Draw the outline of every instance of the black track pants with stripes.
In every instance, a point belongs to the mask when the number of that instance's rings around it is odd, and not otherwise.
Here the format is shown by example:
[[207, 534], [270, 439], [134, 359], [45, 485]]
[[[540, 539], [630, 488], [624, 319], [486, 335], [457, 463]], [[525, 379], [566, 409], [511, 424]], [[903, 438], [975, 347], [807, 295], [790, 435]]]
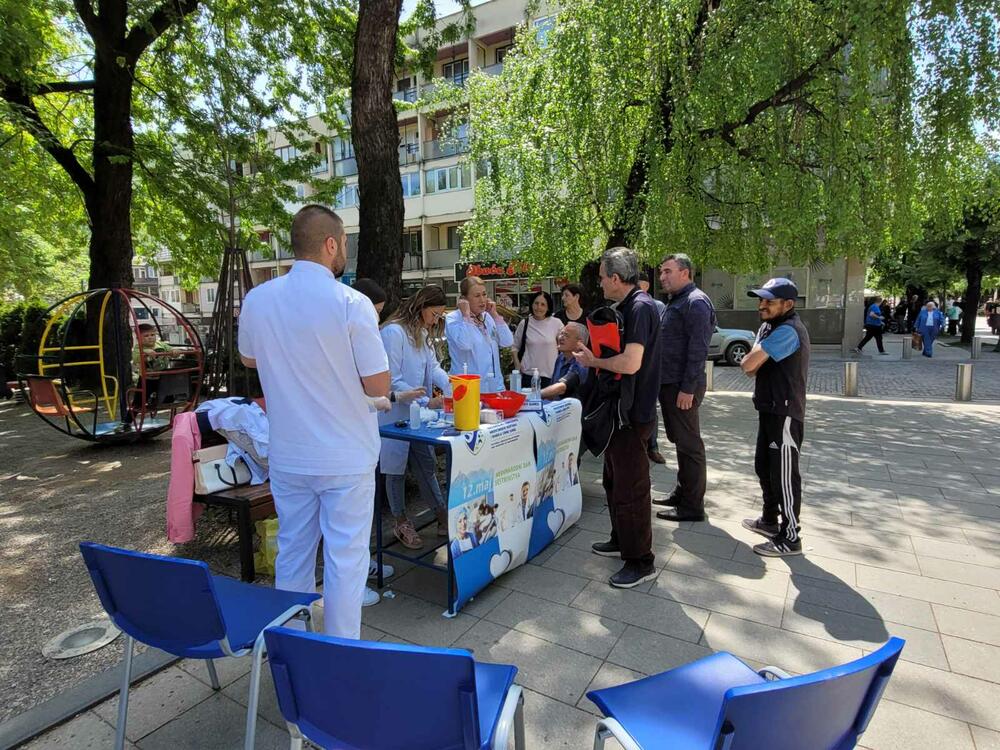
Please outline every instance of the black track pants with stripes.
[[763, 498], [763, 520], [769, 524], [779, 523], [781, 530], [779, 536], [790, 541], [797, 541], [801, 529], [799, 520], [801, 504], [801, 478], [799, 468], [799, 455], [804, 433], [804, 426], [802, 422], [791, 417], [761, 412], [759, 416], [759, 425], [755, 458], [755, 470], [760, 482]]

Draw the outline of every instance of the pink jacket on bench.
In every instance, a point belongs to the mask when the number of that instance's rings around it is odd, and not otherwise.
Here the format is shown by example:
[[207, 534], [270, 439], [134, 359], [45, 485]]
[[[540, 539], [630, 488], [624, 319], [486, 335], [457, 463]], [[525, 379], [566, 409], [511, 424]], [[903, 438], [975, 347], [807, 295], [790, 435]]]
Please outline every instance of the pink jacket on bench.
[[195, 412], [184, 412], [174, 417], [171, 447], [171, 469], [166, 506], [167, 536], [169, 541], [175, 543], [189, 542], [194, 538], [195, 522], [205, 508], [202, 504], [193, 502], [194, 486], [194, 476], [193, 453], [201, 448], [201, 439]]

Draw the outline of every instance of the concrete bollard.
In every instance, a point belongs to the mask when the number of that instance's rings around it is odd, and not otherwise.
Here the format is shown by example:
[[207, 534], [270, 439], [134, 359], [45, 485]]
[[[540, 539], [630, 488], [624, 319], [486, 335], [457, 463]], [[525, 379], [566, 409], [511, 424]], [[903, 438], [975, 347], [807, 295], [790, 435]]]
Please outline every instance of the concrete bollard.
[[844, 362], [844, 382], [843, 395], [849, 397], [858, 397], [858, 362]]
[[706, 384], [706, 391], [709, 392], [714, 391], [714, 362], [710, 360], [706, 360], [705, 366]]
[[902, 344], [902, 359], [907, 360], [911, 359], [913, 351], [912, 344], [912, 336], [908, 336], [903, 339]]
[[971, 350], [971, 359], [979, 359], [981, 356], [981, 352], [983, 341], [983, 337], [978, 336], [974, 336], [972, 341]]
[[959, 363], [957, 366], [955, 396], [955, 401], [972, 401], [973, 377], [974, 365], [971, 363]]

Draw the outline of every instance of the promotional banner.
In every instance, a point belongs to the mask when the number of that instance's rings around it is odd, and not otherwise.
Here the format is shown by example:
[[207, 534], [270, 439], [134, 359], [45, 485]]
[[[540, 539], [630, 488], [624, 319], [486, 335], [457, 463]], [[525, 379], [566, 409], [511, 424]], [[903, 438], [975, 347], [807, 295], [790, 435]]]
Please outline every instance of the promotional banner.
[[456, 606], [460, 607], [502, 574], [524, 563], [543, 549], [580, 518], [582, 507], [582, 493], [577, 472], [577, 462], [582, 411], [579, 401], [569, 400], [546, 405], [544, 413], [523, 414], [495, 425], [484, 425], [478, 430], [447, 438], [451, 443], [451, 472], [448, 501], [450, 546], [457, 587]]

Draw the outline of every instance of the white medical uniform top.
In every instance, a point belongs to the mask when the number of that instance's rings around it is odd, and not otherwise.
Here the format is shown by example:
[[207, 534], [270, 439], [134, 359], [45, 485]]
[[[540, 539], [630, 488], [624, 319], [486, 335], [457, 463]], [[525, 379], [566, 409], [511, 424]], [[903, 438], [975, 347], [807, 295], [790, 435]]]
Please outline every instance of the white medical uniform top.
[[[447, 373], [441, 368], [433, 348], [425, 343], [419, 350], [414, 346], [404, 328], [397, 322], [384, 327], [381, 332], [382, 340], [388, 359], [392, 390], [397, 393], [421, 387], [427, 388], [429, 398], [431, 386], [438, 386], [446, 396], [451, 390]], [[404, 473], [408, 456], [408, 442], [394, 440], [383, 440], [380, 455], [380, 469], [382, 473], [399, 475]], [[390, 424], [398, 420], [409, 420], [409, 405], [397, 401], [389, 412], [381, 413], [378, 418], [380, 424]], [[426, 333], [421, 331], [426, 341]]]
[[312, 261], [297, 260], [288, 274], [269, 281], [251, 290], [244, 299], [239, 320], [239, 351], [243, 356], [255, 359], [265, 398], [270, 430], [269, 467], [294, 474], [329, 476], [361, 474], [373, 471], [378, 458], [380, 444], [377, 415], [369, 404], [360, 379], [388, 371], [388, 364], [378, 328], [377, 315], [368, 297], [340, 283], [329, 269]]
[[454, 310], [446, 316], [446, 335], [451, 363], [449, 371], [453, 374], [473, 374], [480, 375], [480, 393], [493, 393], [505, 390], [499, 352], [499, 347], [510, 347], [513, 343], [513, 335], [506, 323], [497, 324], [490, 315], [483, 313], [482, 318], [485, 322], [485, 331], [474, 323], [465, 320], [460, 310]]

